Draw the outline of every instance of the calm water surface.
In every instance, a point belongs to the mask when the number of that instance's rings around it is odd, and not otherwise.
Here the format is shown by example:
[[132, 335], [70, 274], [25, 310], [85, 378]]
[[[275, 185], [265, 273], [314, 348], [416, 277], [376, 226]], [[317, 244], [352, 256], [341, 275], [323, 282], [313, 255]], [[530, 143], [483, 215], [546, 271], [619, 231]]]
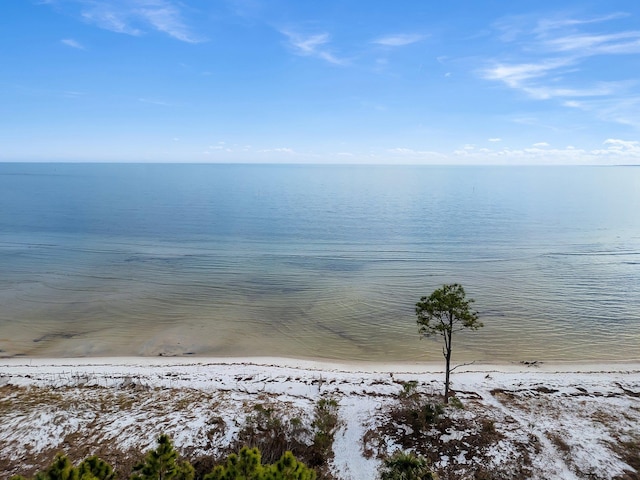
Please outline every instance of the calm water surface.
[[264, 355], [378, 361], [441, 361], [440, 343], [418, 339], [413, 309], [416, 301], [444, 283], [459, 282], [473, 299], [486, 328], [454, 337], [454, 358], [462, 360], [501, 361], [538, 360], [640, 360], [640, 167], [481, 167], [35, 164], [0, 164], [0, 355]]

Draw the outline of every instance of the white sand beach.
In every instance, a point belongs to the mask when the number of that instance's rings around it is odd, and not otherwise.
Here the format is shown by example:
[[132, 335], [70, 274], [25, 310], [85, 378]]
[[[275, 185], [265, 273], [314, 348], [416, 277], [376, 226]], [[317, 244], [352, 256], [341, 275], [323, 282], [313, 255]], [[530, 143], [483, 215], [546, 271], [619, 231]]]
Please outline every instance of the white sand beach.
[[[337, 400], [339, 423], [333, 443], [334, 455], [328, 470], [338, 479], [375, 479], [383, 456], [405, 448], [403, 442], [413, 438], [409, 427], [389, 423], [409, 382], [416, 382], [415, 391], [423, 400], [442, 393], [443, 364], [412, 364], [337, 363], [276, 358], [231, 358], [133, 357], [129, 358], [13, 358], [0, 360], [0, 476], [4, 478], [16, 473], [31, 474], [51, 460], [56, 451], [72, 451], [72, 455], [109, 454], [104, 445], [126, 450], [150, 448], [160, 433], [170, 434], [180, 452], [189, 458], [213, 457], [232, 445], [258, 405], [267, 406], [284, 420], [298, 418], [310, 423], [317, 400], [328, 397]], [[439, 454], [433, 466], [443, 478], [470, 478], [479, 471], [494, 471], [494, 478], [638, 478], [640, 431], [640, 363], [578, 364], [531, 363], [475, 364], [459, 367], [452, 375], [452, 387], [459, 402], [444, 411], [447, 423], [427, 434]]]

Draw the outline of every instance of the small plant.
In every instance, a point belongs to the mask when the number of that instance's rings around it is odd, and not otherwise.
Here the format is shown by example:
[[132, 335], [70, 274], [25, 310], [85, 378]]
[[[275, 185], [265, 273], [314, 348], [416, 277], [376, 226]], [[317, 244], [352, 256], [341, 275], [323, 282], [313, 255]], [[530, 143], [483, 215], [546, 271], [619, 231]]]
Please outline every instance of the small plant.
[[437, 475], [430, 470], [428, 460], [421, 456], [406, 452], [397, 451], [390, 457], [385, 459], [380, 474], [380, 480], [437, 480]]
[[457, 409], [461, 409], [461, 410], [465, 408], [462, 402], [458, 397], [454, 396], [453, 396], [449, 398], [449, 404], [453, 407]]
[[312, 426], [314, 435], [312, 448], [311, 463], [314, 466], [320, 466], [326, 464], [327, 461], [333, 457], [333, 444], [334, 438], [338, 425], [338, 402], [334, 399], [322, 399], [316, 404]]
[[402, 389], [399, 395], [400, 398], [403, 399], [411, 398], [415, 394], [417, 393], [417, 388], [418, 382], [414, 380], [401, 383]]

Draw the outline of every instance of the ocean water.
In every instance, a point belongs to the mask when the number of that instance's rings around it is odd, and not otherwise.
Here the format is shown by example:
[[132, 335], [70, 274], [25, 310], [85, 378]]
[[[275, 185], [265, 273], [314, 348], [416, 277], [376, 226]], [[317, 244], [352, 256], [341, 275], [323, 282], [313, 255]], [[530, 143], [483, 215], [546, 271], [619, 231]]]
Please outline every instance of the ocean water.
[[356, 361], [442, 361], [440, 340], [418, 339], [414, 303], [444, 283], [462, 283], [486, 327], [476, 332], [463, 332], [454, 337], [454, 360], [503, 361], [599, 361], [640, 359], [640, 167], [486, 167], [99, 164], [0, 164], [0, 356], [194, 355], [264, 355]]

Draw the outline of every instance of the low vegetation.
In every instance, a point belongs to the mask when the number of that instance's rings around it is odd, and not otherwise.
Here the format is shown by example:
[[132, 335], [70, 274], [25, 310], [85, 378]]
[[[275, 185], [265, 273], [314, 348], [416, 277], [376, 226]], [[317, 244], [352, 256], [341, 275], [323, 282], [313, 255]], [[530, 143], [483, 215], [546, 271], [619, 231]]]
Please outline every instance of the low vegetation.
[[[263, 464], [260, 451], [256, 448], [243, 447], [238, 454], [231, 454], [222, 465], [215, 466], [212, 471], [204, 476], [204, 480], [316, 480], [316, 472], [296, 459], [292, 452], [285, 452], [279, 460], [273, 464]], [[159, 437], [157, 447], [147, 453], [145, 460], [134, 467], [128, 478], [132, 480], [194, 480], [196, 475], [193, 466], [186, 460], [180, 459], [169, 437], [163, 434]], [[75, 467], [64, 454], [58, 454], [50, 466], [35, 475], [32, 480], [114, 480], [117, 474], [109, 464], [94, 456], [86, 459]], [[30, 480], [18, 474], [10, 480]], [[119, 472], [119, 478], [126, 478], [125, 472]]]
[[483, 373], [471, 386], [457, 380], [447, 406], [443, 402], [438, 379], [413, 381], [409, 375], [364, 375], [354, 378], [338, 374], [319, 377], [296, 378], [287, 373], [274, 382], [275, 377], [242, 375], [241, 380], [231, 379], [235, 389], [210, 391], [186, 388], [141, 387], [142, 382], [115, 382], [116, 387], [88, 386], [0, 386], [0, 477], [39, 480], [134, 480], [299, 479], [333, 480], [344, 479], [470, 479], [563, 478], [565, 471], [577, 478], [640, 479], [638, 380], [618, 384], [619, 380], [587, 382], [585, 377], [575, 386], [562, 386], [563, 379], [547, 374], [545, 382], [519, 380], [498, 384]]
[[[199, 478], [206, 480], [316, 480], [317, 472], [300, 461], [289, 451], [284, 452], [278, 461], [272, 464], [263, 463], [262, 455], [259, 449], [245, 446], [236, 454], [229, 455], [223, 464], [214, 466], [211, 472]], [[186, 460], [180, 458], [169, 437], [164, 434], [159, 437], [157, 447], [147, 453], [144, 461], [136, 465], [128, 477], [131, 480], [193, 480], [197, 477], [194, 467]], [[110, 464], [97, 457], [93, 456], [86, 459], [76, 466], [64, 454], [57, 454], [51, 465], [34, 476], [32, 480], [115, 480], [116, 474]], [[398, 452], [391, 457], [385, 460], [380, 476], [381, 480], [433, 480], [439, 478], [429, 470], [429, 463], [425, 458], [408, 453]], [[31, 480], [26, 477], [17, 474], [10, 480]], [[126, 476], [123, 471], [119, 473], [121, 477]]]

